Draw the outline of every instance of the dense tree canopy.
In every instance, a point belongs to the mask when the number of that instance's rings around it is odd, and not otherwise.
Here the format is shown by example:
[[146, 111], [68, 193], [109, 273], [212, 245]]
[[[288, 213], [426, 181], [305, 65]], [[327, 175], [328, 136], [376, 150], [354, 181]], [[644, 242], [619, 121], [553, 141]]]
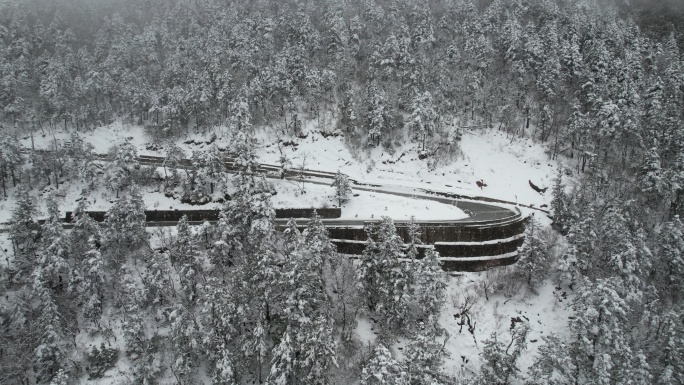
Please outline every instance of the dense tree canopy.
[[[152, 179], [138, 163], [131, 143], [116, 148], [106, 168], [93, 161], [90, 148], [74, 135], [68, 145], [53, 143], [55, 151], [22, 152], [18, 140], [6, 134], [0, 142], [0, 176], [4, 193], [18, 185], [9, 231], [14, 254], [0, 275], [6, 294], [0, 304], [0, 383], [62, 383], [87, 376], [79, 357], [86, 357], [109, 369], [114, 349], [126, 357], [132, 383], [154, 383], [161, 379], [190, 384], [199, 377], [223, 384], [257, 381], [276, 383], [418, 383], [438, 380], [437, 317], [447, 297], [437, 254], [430, 251], [418, 262], [415, 233], [408, 251], [389, 217], [368, 229], [370, 243], [356, 268], [337, 254], [320, 220], [315, 216], [303, 233], [293, 220], [282, 233], [275, 227], [269, 182], [257, 174], [253, 130], [264, 125], [291, 136], [302, 135], [302, 121], [316, 121], [320, 130], [338, 130], [350, 146], [394, 148], [396, 142], [412, 141], [423, 157], [452, 152], [460, 128], [486, 126], [543, 143], [551, 159], [563, 158], [551, 206], [555, 229], [565, 237], [559, 261], [555, 261], [545, 230], [532, 221], [517, 271], [532, 289], [552, 277], [573, 292], [569, 340], [553, 334], [545, 338], [527, 374], [516, 365], [527, 343], [527, 323], [511, 329], [512, 340], [495, 333], [482, 346], [482, 371], [472, 377], [484, 383], [507, 383], [515, 378], [532, 383], [684, 383], [681, 285], [684, 280], [684, 23], [684, 7], [678, 1], [566, 0], [357, 0], [259, 1], [189, 0], [25, 0], [0, 3], [0, 129], [31, 138], [47, 125], [77, 132], [118, 120], [144, 125], [151, 135], [175, 138], [192, 130], [202, 132], [221, 125], [230, 134], [238, 172], [229, 179], [217, 147], [193, 154], [191, 163], [177, 147], [169, 150], [164, 164], [165, 188], [182, 190], [182, 198], [201, 203], [230, 183], [235, 191], [216, 225], [204, 224], [196, 233], [184, 218], [164, 246], [152, 251], [138, 184]], [[56, 205], [50, 203], [49, 218], [40, 225], [29, 191], [38, 185], [58, 183], [65, 178], [82, 178], [92, 187], [101, 179], [116, 198], [102, 228], [77, 209], [72, 233], [62, 230]], [[398, 334], [412, 340], [404, 354], [416, 362], [403, 362], [383, 340], [359, 358], [350, 337], [361, 311], [378, 318], [382, 339]], [[338, 174], [338, 205], [348, 198], [349, 188]], [[99, 350], [83, 345], [84, 334], [105, 342]], [[357, 358], [355, 380], [343, 371]], [[421, 331], [402, 321], [422, 319]], [[337, 126], [319, 123], [326, 117]]]

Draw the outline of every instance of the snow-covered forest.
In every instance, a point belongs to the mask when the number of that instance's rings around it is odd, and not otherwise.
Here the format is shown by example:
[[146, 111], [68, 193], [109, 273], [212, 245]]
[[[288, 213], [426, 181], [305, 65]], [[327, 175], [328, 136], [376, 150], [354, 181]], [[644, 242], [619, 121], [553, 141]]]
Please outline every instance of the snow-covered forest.
[[[569, 0], [11, 0], [0, 3], [0, 177], [7, 221], [0, 234], [0, 384], [503, 384], [684, 384], [684, 230], [684, 6], [677, 1]], [[470, 132], [524, 144], [519, 153], [541, 147], [555, 172], [548, 190], [550, 217], [539, 211], [528, 223], [518, 263], [479, 274], [446, 275], [434, 250], [417, 260], [420, 226], [409, 224], [410, 242], [405, 246], [388, 215], [369, 226], [365, 252], [355, 260], [337, 252], [320, 218], [276, 227], [273, 199], [277, 189], [256, 168], [266, 150], [278, 159], [283, 174], [310, 167], [314, 160], [287, 158], [299, 141], [333, 137], [354, 159], [339, 160], [332, 195], [325, 205], [346, 207], [360, 197], [340, 167], [361, 163], [368, 175], [380, 166], [380, 156], [393, 156], [389, 169], [410, 149], [427, 173], [473, 166], [474, 157], [463, 158], [463, 136]], [[183, 219], [173, 229], [145, 227], [145, 196], [154, 192], [185, 205], [214, 204], [221, 209], [218, 223], [196, 226]], [[565, 321], [548, 331], [528, 318], [550, 297]], [[161, 167], [140, 164], [138, 154], [147, 148], [166, 157]], [[94, 202], [110, 201], [102, 224], [84, 214]], [[89, 141], [94, 132], [113, 146], [106, 157]], [[106, 130], [116, 124], [130, 140], [117, 144]], [[509, 301], [521, 311], [510, 323], [501, 313]], [[188, 138], [202, 138], [205, 149], [187, 152]], [[74, 227], [65, 230], [63, 205], [73, 211]], [[295, 199], [306, 199], [304, 182], [291, 185]], [[229, 173], [222, 160], [230, 154], [239, 170]], [[493, 157], [481, 169], [502, 168]], [[61, 192], [78, 187], [78, 200]], [[146, 148], [133, 137], [141, 132], [148, 142]]]

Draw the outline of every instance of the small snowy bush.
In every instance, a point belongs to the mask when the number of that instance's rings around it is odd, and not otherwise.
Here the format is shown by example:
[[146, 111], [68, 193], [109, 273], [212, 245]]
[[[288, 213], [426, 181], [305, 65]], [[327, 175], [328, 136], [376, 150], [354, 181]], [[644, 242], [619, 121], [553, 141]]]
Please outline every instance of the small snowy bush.
[[106, 347], [103, 342], [98, 350], [97, 346], [93, 348], [93, 349], [88, 356], [88, 364], [87, 371], [89, 375], [89, 379], [93, 379], [102, 378], [105, 372], [114, 366], [118, 358], [119, 353], [118, 349]]

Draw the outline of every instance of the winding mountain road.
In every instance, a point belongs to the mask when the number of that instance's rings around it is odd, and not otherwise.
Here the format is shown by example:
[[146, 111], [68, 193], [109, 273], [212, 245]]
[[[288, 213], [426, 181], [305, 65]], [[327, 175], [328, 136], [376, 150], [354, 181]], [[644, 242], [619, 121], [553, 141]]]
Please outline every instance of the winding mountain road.
[[[523, 218], [518, 207], [510, 208], [499, 204], [515, 205], [511, 202], [481, 197], [468, 197], [443, 192], [397, 186], [386, 186], [361, 182], [350, 178], [354, 190], [371, 192], [432, 201], [455, 206], [467, 213], [469, 217], [450, 220], [415, 220], [421, 229], [421, 240], [424, 244], [419, 247], [421, 254], [429, 247], [438, 251], [443, 268], [449, 271], [478, 271], [497, 266], [512, 264], [517, 260], [517, 250], [524, 240], [523, 234], [527, 218]], [[367, 224], [375, 221], [352, 219], [322, 219], [339, 251], [348, 254], [360, 254], [365, 247], [367, 236], [364, 229]], [[309, 169], [283, 172], [278, 166], [267, 164], [260, 164], [257, 171], [263, 173], [267, 178], [286, 179], [329, 186], [337, 173]], [[165, 157], [141, 155], [137, 158], [141, 165], [163, 167]], [[407, 221], [395, 221], [395, 225], [400, 236], [408, 243]], [[148, 227], [173, 226], [177, 225], [177, 221], [147, 221]], [[233, 158], [226, 158], [225, 165], [229, 172], [238, 171]], [[111, 160], [105, 155], [95, 155], [97, 159], [105, 162]], [[284, 226], [288, 219], [275, 219], [278, 226]], [[184, 159], [180, 165], [190, 166], [190, 160]], [[73, 226], [69, 223], [64, 223], [65, 229]], [[200, 224], [204, 221], [194, 221], [190, 224]], [[0, 232], [7, 232], [6, 228], [0, 228]]]
[[[498, 266], [514, 263], [518, 258], [517, 250], [524, 240], [523, 235], [527, 219], [522, 216], [520, 211], [513, 203], [484, 197], [466, 197], [443, 192], [397, 186], [386, 186], [361, 182], [350, 178], [354, 190], [372, 192], [418, 199], [429, 200], [457, 207], [467, 213], [469, 217], [450, 220], [416, 220], [421, 229], [421, 253], [428, 248], [438, 250], [443, 268], [449, 271], [478, 271]], [[367, 238], [364, 228], [371, 221], [352, 219], [322, 219], [333, 241], [341, 252], [349, 254], [359, 254], [363, 252]], [[278, 165], [260, 164], [257, 171], [261, 172], [268, 178], [278, 179], [283, 177], [292, 180], [329, 186], [337, 173], [309, 169], [283, 172]], [[158, 166], [163, 166], [164, 158], [144, 155], [139, 157], [140, 164]], [[399, 234], [407, 243], [408, 235], [405, 221], [394, 221]], [[225, 165], [229, 171], [237, 171], [234, 159], [226, 158]], [[288, 219], [276, 219], [276, 223], [283, 227]], [[174, 222], [153, 224], [159, 226], [175, 225]], [[501, 204], [513, 205], [513, 209]], [[189, 160], [184, 160], [185, 164], [189, 166]]]
[[[439, 195], [447, 193], [421, 189], [416, 189], [397, 186], [385, 186], [360, 182], [350, 177], [354, 190], [381, 193], [415, 199], [429, 200], [455, 206], [469, 214], [470, 217], [438, 222], [443, 223], [480, 224], [487, 223], [506, 222], [520, 217], [520, 213], [517, 209], [513, 209], [490, 203], [484, 203], [480, 201], [486, 199], [492, 201], [497, 200], [479, 197], [455, 198]], [[285, 178], [291, 180], [298, 180], [309, 183], [329, 186], [337, 173], [315, 170], [305, 169], [303, 170], [289, 171], [285, 172]], [[281, 170], [279, 166], [268, 164], [260, 164], [259, 169], [267, 178], [279, 179]], [[162, 167], [165, 157], [142, 155], [138, 159], [141, 164]], [[324, 223], [332, 225], [364, 225], [364, 220], [328, 220]], [[225, 164], [228, 171], [235, 171], [237, 168], [232, 158], [226, 158]], [[497, 201], [502, 204], [515, 205], [513, 202]], [[419, 223], [430, 223], [436, 221], [426, 221], [417, 219]], [[189, 165], [190, 161], [186, 159], [181, 162]]]

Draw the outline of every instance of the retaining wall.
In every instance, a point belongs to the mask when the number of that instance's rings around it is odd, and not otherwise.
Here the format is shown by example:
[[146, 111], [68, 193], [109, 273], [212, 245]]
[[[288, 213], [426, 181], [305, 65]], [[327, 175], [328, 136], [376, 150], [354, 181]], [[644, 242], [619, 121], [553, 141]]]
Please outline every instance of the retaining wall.
[[[483, 271], [490, 268], [509, 265], [514, 263], [518, 260], [517, 248], [525, 239], [521, 239], [514, 242], [505, 242], [481, 249], [479, 253], [483, 255], [476, 255], [469, 252], [477, 249], [466, 250], [466, 254], [450, 254], [456, 250], [444, 245], [435, 245], [435, 249], [440, 252], [440, 263], [442, 268], [446, 271], [471, 272], [476, 271]], [[336, 245], [338, 252], [351, 255], [361, 255], [366, 247], [365, 242], [360, 242], [341, 240], [331, 240]], [[421, 245], [417, 246], [418, 254], [417, 260], [423, 258], [425, 252], [430, 246]]]
[[442, 267], [445, 271], [462, 272], [469, 272], [484, 271], [491, 268], [505, 266], [513, 264], [518, 260], [518, 253], [512, 253], [512, 255], [508, 255], [498, 256], [494, 259], [480, 260], [473, 258], [463, 258], [457, 261], [451, 260], [442, 260], [441, 263]]
[[[524, 232], [526, 223], [526, 219], [521, 218], [502, 224], [479, 225], [467, 224], [462, 225], [457, 223], [451, 224], [420, 224], [421, 242], [425, 244], [433, 244], [437, 242], [480, 242], [501, 239], [506, 239]], [[359, 241], [367, 241], [367, 235], [363, 227], [328, 227], [330, 237], [334, 239], [343, 239]], [[397, 232], [406, 244], [410, 239], [407, 226], [401, 224], [396, 226]]]
[[[417, 245], [418, 254], [417, 259], [422, 259], [426, 250], [433, 248], [439, 253], [441, 257], [449, 257], [472, 258], [501, 255], [516, 252], [518, 247], [520, 247], [524, 241], [524, 237], [517, 240], [492, 244], [465, 246], [456, 246], [440, 244], [433, 245]], [[350, 242], [345, 240], [333, 239], [332, 243], [336, 245], [338, 252], [354, 255], [361, 255], [365, 249], [367, 243], [363, 242]]]
[[[187, 215], [189, 222], [217, 221], [219, 217], [219, 210], [215, 209], [211, 210], [145, 210], [146, 221], [151, 222], [176, 222], [180, 220], [183, 215]], [[310, 218], [315, 210], [320, 217], [326, 219], [335, 219], [341, 216], [341, 208], [289, 208], [285, 209], [275, 209], [276, 218], [284, 219], [289, 218]], [[85, 213], [98, 222], [104, 222], [106, 211], [88, 211]], [[73, 212], [66, 212], [65, 222], [71, 222], [73, 218]]]
[[[481, 271], [494, 267], [507, 265], [517, 262], [517, 250], [524, 242], [523, 234], [528, 219], [517, 216], [509, 219], [480, 224], [468, 223], [445, 223], [435, 222], [419, 224], [423, 246], [418, 244], [418, 258], [423, 258], [426, 249], [433, 248], [440, 253], [442, 267], [448, 271]], [[367, 235], [362, 226], [351, 227], [328, 225], [327, 229], [332, 240], [340, 253], [355, 255], [361, 255], [366, 247]], [[147, 222], [177, 222], [183, 215], [187, 215], [190, 222], [214, 221], [218, 220], [219, 210], [151, 210], [145, 211]], [[306, 208], [304, 209], [276, 209], [276, 218], [310, 218], [314, 209]], [[322, 208], [316, 210], [320, 217], [326, 219], [340, 218], [341, 212], [340, 208]], [[400, 222], [396, 224], [397, 233], [405, 243], [409, 242], [408, 228], [405, 222]], [[98, 222], [104, 222], [106, 211], [89, 211], [86, 213]], [[66, 221], [71, 222], [73, 216], [72, 212], [67, 212]], [[305, 224], [300, 224], [299, 228], [304, 228]], [[367, 226], [375, 222], [366, 222]]]

